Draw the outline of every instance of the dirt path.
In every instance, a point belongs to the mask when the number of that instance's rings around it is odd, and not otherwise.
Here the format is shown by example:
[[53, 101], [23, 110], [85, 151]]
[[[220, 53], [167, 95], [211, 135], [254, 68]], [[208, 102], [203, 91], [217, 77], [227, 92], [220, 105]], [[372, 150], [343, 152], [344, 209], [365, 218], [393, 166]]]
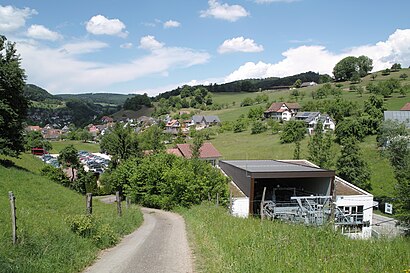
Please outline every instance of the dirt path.
[[102, 273], [109, 272], [115, 273], [148, 272], [193, 273], [193, 267], [192, 258], [187, 239], [184, 220], [180, 215], [155, 209], [141, 208], [144, 215], [144, 223], [139, 229], [124, 238], [120, 244], [113, 248], [103, 252], [99, 257], [95, 264], [85, 270], [84, 273]]

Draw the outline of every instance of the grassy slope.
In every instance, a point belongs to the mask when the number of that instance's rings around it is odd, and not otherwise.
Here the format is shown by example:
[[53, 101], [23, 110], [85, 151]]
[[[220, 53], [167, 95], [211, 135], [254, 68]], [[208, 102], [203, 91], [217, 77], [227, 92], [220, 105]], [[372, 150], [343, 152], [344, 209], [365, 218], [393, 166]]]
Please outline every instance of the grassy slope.
[[[65, 219], [71, 215], [83, 214], [85, 210], [85, 200], [83, 196], [54, 183], [37, 174], [42, 163], [30, 155], [23, 155], [22, 159], [16, 161], [17, 167], [4, 167], [0, 165], [0, 272], [77, 272], [92, 262], [99, 250], [90, 240], [78, 236], [71, 232]], [[142, 223], [142, 216], [137, 208], [126, 209], [122, 218], [117, 218], [115, 205], [107, 205], [94, 200], [93, 209], [93, 215], [103, 223], [109, 224], [117, 234], [122, 235], [129, 233]], [[20, 242], [17, 246], [12, 247], [11, 242], [10, 208], [7, 191], [13, 191], [16, 197], [18, 235]]]
[[301, 225], [290, 225], [285, 223], [266, 221], [262, 222], [257, 219], [244, 219], [229, 216], [223, 208], [218, 209], [213, 206], [202, 205], [184, 212], [189, 236], [194, 245], [197, 267], [198, 272], [332, 272], [400, 272], [410, 268], [410, 239], [380, 240], [351, 240], [342, 235], [325, 228], [311, 228]]

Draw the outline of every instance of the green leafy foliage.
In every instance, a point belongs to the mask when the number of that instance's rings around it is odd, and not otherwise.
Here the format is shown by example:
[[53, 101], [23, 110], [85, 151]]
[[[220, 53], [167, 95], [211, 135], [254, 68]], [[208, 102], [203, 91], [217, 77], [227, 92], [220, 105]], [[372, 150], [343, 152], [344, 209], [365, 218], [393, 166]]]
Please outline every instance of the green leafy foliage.
[[29, 131], [31, 132], [27, 132], [25, 136], [25, 147], [26, 151], [30, 151], [33, 148], [42, 148], [46, 150], [46, 151], [50, 151], [52, 148], [52, 147], [51, 143], [43, 138], [41, 132], [37, 131]]
[[267, 129], [267, 127], [264, 122], [260, 121], [261, 120], [257, 120], [253, 122], [251, 130], [251, 134], [259, 134], [265, 132]]
[[78, 158], [78, 150], [72, 145], [68, 145], [60, 151], [58, 158], [58, 162], [63, 166], [67, 168], [71, 168], [72, 172], [72, 176], [71, 179], [73, 182], [74, 178], [74, 170], [79, 168], [80, 166], [80, 162]]
[[23, 122], [27, 116], [28, 102], [24, 95], [25, 80], [26, 76], [23, 69], [20, 66], [20, 58], [16, 51], [14, 43], [7, 42], [7, 37], [0, 35], [0, 154], [17, 157], [20, 153], [24, 151]]
[[333, 73], [336, 81], [344, 81], [351, 80], [355, 77], [359, 76], [360, 77], [364, 77], [367, 73], [371, 71], [373, 67], [373, 61], [369, 57], [363, 56], [358, 57], [348, 56], [337, 63], [333, 69]]
[[281, 143], [288, 143], [301, 141], [305, 136], [306, 132], [306, 127], [304, 122], [302, 121], [298, 121], [292, 120], [286, 123], [280, 136], [280, 139]]
[[316, 127], [319, 130], [315, 130], [314, 135], [310, 137], [309, 141], [308, 146], [309, 153], [308, 160], [316, 164], [322, 168], [329, 169], [333, 168], [333, 163], [334, 153], [332, 149], [333, 141], [331, 132], [324, 133], [320, 128], [322, 128], [322, 124], [318, 123]]
[[227, 179], [218, 170], [214, 168], [207, 162], [195, 159], [190, 160], [172, 155], [160, 153], [139, 159], [131, 159], [123, 163], [112, 173], [113, 183], [120, 184], [123, 188], [126, 195], [131, 196], [133, 200], [142, 205], [156, 208], [169, 209], [179, 206], [188, 207], [194, 204], [198, 204], [202, 201], [207, 199], [208, 195], [215, 196], [218, 192], [221, 199], [221, 203], [227, 203]]
[[131, 98], [127, 98], [125, 102], [124, 101], [123, 109], [128, 110], [132, 110], [136, 111], [141, 109], [143, 105], [148, 107], [152, 107], [152, 104], [150, 99], [146, 93], [145, 93], [142, 95], [138, 94]]
[[117, 123], [112, 129], [112, 130], [103, 136], [100, 143], [101, 149], [106, 152], [110, 154], [112, 157], [111, 161], [114, 167], [120, 162], [134, 156], [140, 156], [141, 153], [137, 136], [132, 130], [131, 126], [126, 126], [123, 124]]
[[96, 218], [91, 215], [75, 215], [67, 218], [66, 221], [69, 225], [71, 231], [80, 236], [86, 238], [91, 238], [93, 242], [98, 248], [103, 249], [115, 245], [119, 240], [118, 236], [108, 224], [103, 224], [99, 222]]
[[363, 140], [366, 134], [366, 132], [361, 123], [355, 118], [345, 118], [345, 119], [339, 122], [336, 126], [335, 133], [336, 137], [335, 141], [340, 144], [344, 143], [345, 140], [350, 138], [354, 138], [359, 141]]
[[370, 177], [370, 172], [369, 167], [367, 163], [363, 158], [361, 154], [360, 149], [355, 138], [351, 137], [343, 139], [343, 144], [340, 155], [336, 163], [337, 173], [340, 177], [361, 188], [365, 190], [371, 190]]
[[140, 133], [138, 138], [140, 143], [141, 148], [144, 150], [149, 150], [153, 152], [153, 153], [157, 153], [165, 150], [165, 146], [164, 142], [165, 138], [164, 131], [157, 125], [152, 125], [144, 131]]

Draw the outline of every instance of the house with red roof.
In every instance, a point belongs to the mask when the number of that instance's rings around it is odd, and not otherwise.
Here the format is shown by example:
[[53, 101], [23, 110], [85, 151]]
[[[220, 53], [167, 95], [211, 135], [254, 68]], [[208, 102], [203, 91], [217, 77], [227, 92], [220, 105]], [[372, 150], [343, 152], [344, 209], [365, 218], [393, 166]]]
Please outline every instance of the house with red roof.
[[279, 120], [289, 121], [291, 118], [295, 116], [297, 112], [301, 109], [301, 106], [297, 103], [296, 103], [275, 102], [264, 112], [264, 117], [267, 118], [271, 118]]
[[178, 134], [178, 132], [181, 126], [178, 120], [173, 119], [173, 120], [168, 121], [166, 125], [165, 126], [165, 132], [173, 134]]
[[[213, 143], [203, 143], [203, 144], [200, 149], [200, 152], [199, 159], [209, 161], [213, 166], [218, 165], [219, 160], [222, 156], [218, 150], [211, 144]], [[167, 153], [172, 154], [186, 158], [190, 159], [192, 156], [191, 144], [177, 144], [175, 148], [169, 149], [167, 149]]]

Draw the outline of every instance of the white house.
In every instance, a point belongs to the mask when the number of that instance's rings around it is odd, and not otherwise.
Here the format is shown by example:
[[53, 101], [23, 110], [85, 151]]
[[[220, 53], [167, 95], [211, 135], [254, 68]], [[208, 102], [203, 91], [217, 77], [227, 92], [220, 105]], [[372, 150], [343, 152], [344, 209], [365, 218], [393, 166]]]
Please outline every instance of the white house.
[[295, 116], [297, 112], [301, 109], [301, 106], [297, 103], [274, 102], [264, 113], [264, 117], [267, 118], [271, 118], [279, 120], [288, 121], [294, 116]]
[[325, 114], [321, 114], [320, 112], [299, 112], [295, 115], [294, 119], [297, 120], [304, 121], [306, 125], [309, 134], [312, 134], [316, 128], [316, 125], [320, 122], [321, 122], [323, 127], [322, 130], [324, 131], [331, 130], [335, 130], [335, 122], [331, 119], [329, 115]]
[[181, 126], [178, 120], [169, 120], [165, 126], [165, 132], [173, 134], [178, 134], [178, 132]]

